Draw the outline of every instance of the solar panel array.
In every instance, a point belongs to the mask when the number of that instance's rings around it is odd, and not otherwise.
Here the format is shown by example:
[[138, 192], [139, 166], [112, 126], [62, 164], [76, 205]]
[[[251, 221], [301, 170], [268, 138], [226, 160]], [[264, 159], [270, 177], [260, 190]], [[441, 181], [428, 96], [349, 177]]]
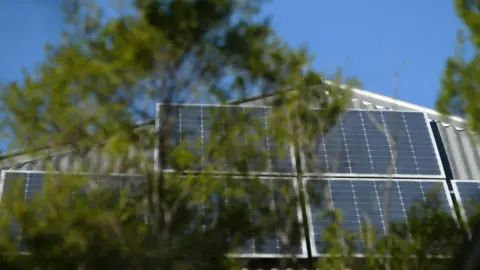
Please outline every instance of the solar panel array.
[[460, 206], [460, 209], [463, 216], [462, 218], [467, 221], [474, 217], [478, 217], [478, 214], [480, 214], [480, 210], [479, 206], [480, 202], [480, 181], [472, 180], [453, 180], [452, 184], [455, 196]]
[[[332, 199], [328, 207], [342, 210], [344, 217], [344, 227], [354, 232], [359, 232], [362, 221], [366, 216], [379, 235], [385, 235], [387, 225], [393, 221], [407, 221], [409, 209], [416, 200], [426, 200], [429, 192], [440, 186], [438, 195], [444, 210], [452, 213], [449, 194], [443, 181], [445, 176], [433, 136], [424, 113], [416, 112], [373, 110], [348, 110], [343, 113], [334, 126], [325, 133], [319, 133], [315, 141], [313, 157], [306, 158], [307, 153], [300, 153], [302, 158], [302, 174], [310, 177], [305, 186], [324, 193], [328, 192]], [[262, 125], [266, 134], [263, 141], [258, 147], [268, 152], [272, 144], [267, 118], [271, 111], [267, 108], [259, 107], [186, 105], [160, 105], [160, 107], [174, 109], [175, 120], [173, 126], [175, 130], [174, 137], [177, 144], [184, 140], [201, 139], [201, 146], [190, 143], [193, 151], [197, 151], [202, 158], [202, 163], [206, 161], [204, 145], [214, 129], [208, 118], [221, 119], [216, 113], [222, 108], [221, 114], [233, 116], [223, 120], [225, 125], [236, 120], [235, 111], [247, 112]], [[328, 208], [320, 202], [311, 201], [306, 205], [309, 210], [308, 217], [312, 249], [317, 256], [322, 254], [329, 246], [323, 241], [322, 233], [332, 220], [321, 214]], [[255, 171], [268, 172], [294, 172], [293, 158], [289, 155], [280, 161], [281, 166], [272, 166], [274, 157], [270, 156], [268, 169], [256, 167], [260, 163], [253, 158], [249, 160]], [[384, 216], [382, 206], [387, 181], [380, 179], [368, 179], [368, 177], [385, 177], [390, 175], [395, 179], [391, 182], [388, 218]], [[358, 238], [355, 243], [358, 252], [362, 253], [362, 239]], [[321, 175], [336, 177], [326, 181], [314, 179]], [[185, 136], [182, 132], [188, 128], [193, 130], [192, 137]], [[245, 250], [240, 253], [248, 254], [256, 250], [253, 244], [250, 250]], [[229, 172], [231, 168], [224, 166], [224, 172]], [[269, 251], [276, 252], [273, 244]], [[217, 112], [212, 112], [211, 108], [216, 108]], [[342, 177], [352, 177], [352, 179], [342, 179]], [[433, 178], [443, 180], [425, 180]], [[203, 166], [195, 168], [201, 170]]]
[[[326, 134], [318, 134], [316, 142], [315, 157], [306, 161], [304, 173], [319, 173], [376, 176], [385, 175], [390, 175], [418, 177], [444, 177], [438, 153], [424, 113], [416, 112], [369, 110], [348, 110]], [[292, 158], [290, 154], [290, 146], [275, 143], [267, 119], [271, 112], [270, 108], [262, 107], [200, 105], [160, 105], [160, 109], [172, 116], [173, 139], [175, 146], [182, 142], [187, 142], [191, 151], [200, 157], [200, 161], [191, 169], [196, 170], [201, 170], [210, 162], [205, 147], [212, 132], [212, 123], [216, 121], [216, 127], [233, 123], [238, 124], [241, 113], [246, 114], [249, 118], [246, 123], [257, 122], [261, 127], [262, 138], [254, 148], [258, 149], [257, 157], [261, 155], [260, 151], [266, 153], [266, 163], [259, 162], [260, 158], [252, 157], [248, 159], [249, 171], [272, 173], [290, 173], [294, 171]], [[225, 164], [219, 164], [218, 169], [224, 172], [232, 171], [232, 167]], [[280, 148], [287, 151], [287, 155], [280, 157], [276, 154]], [[247, 126], [241, 127], [248, 133], [255, 133], [255, 129]]]
[[[451, 201], [444, 180], [420, 180], [428, 178], [442, 179], [444, 175], [436, 146], [424, 114], [415, 112], [348, 110], [327, 133], [317, 135], [313, 159], [306, 160], [305, 153], [299, 153], [303, 159], [303, 174], [310, 178], [304, 178], [305, 187], [324, 195], [327, 201], [317, 201], [310, 193], [306, 206], [309, 231], [313, 256], [321, 256], [329, 246], [324, 240], [323, 233], [332, 220], [322, 214], [329, 209], [341, 209], [343, 216], [343, 227], [357, 233], [366, 219], [376, 229], [379, 236], [383, 236], [390, 221], [407, 221], [409, 208], [418, 200], [426, 200], [430, 192], [438, 187], [438, 194], [444, 210], [451, 212]], [[185, 170], [198, 172], [214, 165], [214, 172], [222, 174], [238, 170], [238, 161], [248, 155], [244, 164], [247, 171], [263, 175], [262, 181], [273, 190], [284, 187], [292, 194], [298, 194], [294, 179], [281, 178], [296, 173], [294, 150], [288, 143], [282, 143], [274, 136], [276, 131], [270, 124], [271, 108], [263, 107], [200, 105], [158, 105], [157, 115], [168, 112], [171, 118], [171, 143], [175, 146], [184, 144], [195, 159]], [[277, 257], [285, 254], [279, 231], [263, 233], [259, 238], [252, 238], [232, 255], [243, 257]], [[45, 172], [4, 171], [2, 175], [2, 193], [9, 192], [13, 180], [21, 177], [24, 200], [28, 200], [43, 187]], [[99, 181], [112, 188], [123, 188], [125, 183], [142, 176], [114, 175], [107, 177], [98, 175]], [[279, 192], [270, 192], [263, 194], [264, 205], [280, 208], [286, 204]], [[306, 257], [306, 245], [303, 237], [300, 242], [290, 246], [290, 251], [300, 257]], [[203, 205], [198, 212], [205, 228], [214, 213]], [[383, 200], [386, 190], [389, 190], [390, 197], [387, 218], [382, 208], [385, 204]], [[253, 222], [258, 222], [258, 211], [251, 203], [248, 208]], [[167, 170], [172, 171], [178, 169], [180, 165], [168, 158]], [[363, 240], [360, 236], [355, 243], [358, 253], [363, 253]], [[219, 145], [225, 152], [218, 157], [211, 147]], [[394, 179], [390, 182], [385, 179], [370, 179], [365, 177], [383, 177], [391, 174]], [[290, 220], [302, 216], [297, 208], [296, 217], [281, 216], [280, 220]], [[319, 173], [327, 173], [331, 179], [318, 179]], [[459, 186], [459, 193], [472, 192]], [[232, 187], [225, 181], [225, 191]], [[157, 157], [164, 154], [156, 148]], [[218, 200], [218, 196], [212, 196], [211, 200]], [[157, 127], [161, 126], [158, 117]], [[275, 211], [280, 216], [282, 211]]]
[[[451, 201], [446, 184], [443, 180], [391, 180], [367, 179], [335, 179], [325, 180], [305, 179], [305, 185], [310, 194], [309, 199], [308, 209], [311, 227], [310, 229], [313, 253], [314, 256], [322, 256], [331, 246], [325, 240], [324, 235], [325, 229], [333, 222], [332, 218], [325, 217], [325, 211], [339, 209], [342, 215], [342, 227], [349, 232], [361, 234], [361, 226], [369, 224], [375, 229], [378, 235], [385, 235], [389, 222], [407, 222], [410, 209], [415, 202], [428, 201], [432, 195], [436, 195], [441, 204], [442, 209], [451, 214]], [[357, 237], [354, 244], [358, 253], [363, 253], [364, 237]], [[389, 199], [388, 206], [388, 212], [385, 211], [385, 200], [387, 194]]]
[[[187, 144], [187, 149], [199, 159], [188, 169], [192, 171], [201, 171], [208, 165], [214, 165], [217, 172], [230, 172], [234, 170], [234, 163], [244, 157], [238, 153], [250, 146], [255, 152], [247, 160], [247, 170], [251, 172], [264, 173], [292, 173], [294, 169], [289, 145], [282, 145], [276, 141], [268, 125], [267, 117], [270, 113], [270, 109], [265, 107], [250, 107], [203, 105], [159, 105], [162, 110], [171, 120], [171, 139], [174, 146], [178, 146], [182, 142]], [[236, 147], [237, 151], [232, 151], [233, 144], [226, 147], [228, 152], [223, 154], [234, 160], [230, 162], [220, 162], [210, 157], [207, 147], [212, 140], [214, 145], [222, 142], [226, 139], [232, 143], [242, 144]], [[261, 137], [254, 140], [246, 137], [253, 134]], [[211, 138], [212, 130], [216, 130], [215, 138]], [[167, 169], [173, 169], [173, 165], [169, 164]], [[243, 124], [239, 124], [239, 119], [244, 119]], [[236, 124], [235, 128], [231, 128], [232, 124]], [[232, 137], [237, 139], [232, 142]], [[281, 152], [285, 153], [279, 156]]]
[[318, 135], [315, 152], [318, 158], [309, 160], [306, 165], [306, 173], [312, 173], [319, 172], [341, 174], [368, 175], [443, 176], [440, 163], [430, 131], [423, 113], [414, 112], [388, 111], [349, 110], [344, 113], [335, 126], [330, 129], [327, 133]]

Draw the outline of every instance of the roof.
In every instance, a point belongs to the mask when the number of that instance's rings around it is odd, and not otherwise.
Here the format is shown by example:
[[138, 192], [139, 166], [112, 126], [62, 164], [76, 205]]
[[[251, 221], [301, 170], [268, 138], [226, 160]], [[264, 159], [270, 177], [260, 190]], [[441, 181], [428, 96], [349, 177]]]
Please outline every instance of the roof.
[[[363, 109], [400, 110], [424, 112], [430, 121], [446, 173], [447, 178], [468, 180], [472, 179], [480, 180], [480, 148], [476, 143], [473, 134], [466, 129], [466, 121], [458, 116], [445, 117], [435, 110], [387, 96], [356, 88], [351, 88], [353, 93], [350, 108]], [[87, 171], [102, 171], [117, 165], [118, 161], [113, 161], [105, 157], [98, 149], [94, 149], [83, 158], [76, 157], [72, 151], [57, 151], [47, 148], [43, 148], [40, 156], [36, 154], [34, 159], [30, 153], [13, 154], [0, 165], [1, 169], [34, 170], [45, 170], [45, 164], [50, 162], [56, 170], [66, 171], [79, 166]], [[275, 92], [268, 93], [230, 102], [234, 104], [245, 104], [253, 105], [267, 102], [275, 96]], [[145, 154], [148, 160], [153, 160], [153, 149]], [[153, 120], [141, 124], [146, 126], [155, 124]], [[130, 153], [135, 153], [139, 150], [131, 148]], [[326, 84], [333, 84], [327, 80]]]

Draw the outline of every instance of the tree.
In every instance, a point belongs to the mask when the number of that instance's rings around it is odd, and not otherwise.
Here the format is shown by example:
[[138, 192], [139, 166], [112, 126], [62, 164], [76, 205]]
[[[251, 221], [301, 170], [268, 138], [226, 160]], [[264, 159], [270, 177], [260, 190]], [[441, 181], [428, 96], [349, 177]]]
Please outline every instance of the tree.
[[479, 30], [476, 25], [480, 15], [478, 9], [479, 5], [476, 1], [454, 0], [456, 12], [466, 27], [468, 35], [462, 30], [457, 31], [457, 49], [454, 56], [448, 58], [442, 81], [442, 90], [437, 101], [437, 107], [443, 113], [465, 116], [472, 131], [480, 131], [480, 121], [479, 90], [476, 81], [478, 74], [477, 64], [479, 59], [477, 49], [480, 45], [480, 41], [478, 40]]
[[[105, 19], [103, 10], [93, 1], [65, 1], [66, 27], [61, 44], [47, 46], [46, 58], [34, 72], [26, 72], [22, 82], [9, 84], [2, 90], [2, 108], [16, 148], [34, 149], [46, 145], [54, 150], [71, 151], [76, 157], [84, 158], [95, 150], [100, 150], [104, 158], [113, 160], [112, 166], [101, 171], [89, 171], [93, 175], [134, 170], [147, 181], [128, 181], [140, 188], [141, 192], [112, 189], [110, 179], [99, 185], [89, 177], [82, 177], [83, 167], [58, 176], [51, 167], [45, 177], [45, 192], [24, 202], [21, 188], [12, 186], [1, 200], [6, 209], [2, 213], [2, 258], [11, 269], [228, 269], [236, 262], [224, 256], [254, 239], [261, 242], [265, 233], [274, 230], [281, 235], [282, 248], [288, 254], [298, 243], [302, 229], [294, 217], [300, 197], [289, 188], [272, 186], [251, 174], [252, 154], [266, 158], [258, 145], [265, 136], [260, 124], [251, 122], [251, 115], [243, 113], [232, 115], [220, 109], [213, 112], [212, 133], [207, 141], [188, 140], [180, 145], [172, 143], [175, 117], [174, 104], [197, 101], [222, 103], [257, 93], [277, 91], [284, 107], [273, 108], [269, 125], [274, 141], [284, 144], [292, 140], [295, 134], [283, 124], [295, 122], [299, 126], [320, 126], [326, 130], [343, 108], [348, 92], [323, 85], [321, 75], [308, 66], [311, 58], [305, 49], [293, 50], [275, 34], [268, 21], [257, 19], [262, 1], [207, 0], [203, 1], [136, 1], [112, 19]], [[137, 125], [139, 121], [155, 119], [154, 102], [162, 102], [159, 132], [153, 132], [152, 127]], [[248, 182], [229, 176], [211, 174], [219, 166], [228, 166]], [[156, 171], [145, 153], [156, 147], [161, 149]], [[307, 112], [313, 101], [323, 107], [325, 112], [319, 117]], [[266, 200], [279, 195], [283, 202], [272, 208]], [[189, 174], [188, 169], [196, 168], [201, 163], [204, 173]], [[192, 149], [201, 144], [206, 155], [201, 156]], [[30, 251], [24, 256], [8, 255], [18, 250]], [[285, 94], [292, 89], [299, 89], [299, 94]], [[286, 155], [284, 148], [273, 155]], [[255, 157], [255, 165], [266, 163]], [[174, 168], [176, 172], [166, 172], [165, 168]]]
[[[293, 50], [275, 34], [268, 21], [257, 18], [262, 1], [205, 0], [139, 1], [118, 12], [116, 18], [106, 19], [102, 10], [94, 1], [67, 1], [65, 5], [67, 27], [61, 44], [48, 46], [46, 60], [32, 73], [26, 72], [23, 82], [8, 84], [2, 92], [2, 107], [16, 147], [35, 148], [46, 145], [56, 150], [69, 151], [81, 159], [98, 150], [111, 166], [102, 170], [89, 170], [90, 175], [80, 174], [89, 168], [80, 168], [60, 174], [54, 173], [53, 163], [45, 175], [44, 193], [25, 199], [21, 177], [18, 186], [13, 178], [3, 187], [1, 220], [0, 263], [5, 269], [230, 269], [240, 262], [224, 255], [246, 247], [252, 240], [262, 244], [273, 233], [278, 234], [281, 252], [293, 256], [304, 228], [297, 218], [298, 205], [305, 212], [305, 194], [285, 185], [275, 185], [253, 173], [264, 168], [272, 156], [280, 158], [289, 154], [284, 145], [293, 144], [310, 158], [313, 138], [320, 132], [327, 132], [344, 108], [350, 91], [331, 84], [323, 84], [321, 75], [308, 66], [311, 58], [305, 49]], [[341, 212], [329, 208], [326, 214], [334, 221], [326, 231], [326, 239], [332, 242], [327, 252], [335, 255], [320, 262], [331, 269], [424, 268], [445, 266], [425, 259], [431, 247], [449, 255], [454, 249], [459, 231], [452, 229], [453, 236], [443, 234], [434, 220], [441, 220], [451, 228], [455, 227], [451, 217], [437, 213], [437, 205], [424, 204], [412, 210], [419, 214], [408, 225], [413, 239], [405, 239], [405, 224], [397, 224], [387, 237], [377, 237], [370, 225], [365, 228], [365, 239], [372, 239], [367, 259], [360, 261], [352, 255], [359, 235], [343, 228]], [[218, 107], [211, 110], [179, 112], [177, 105], [194, 101], [225, 103], [230, 100], [273, 91], [277, 92], [264, 123], [258, 120], [258, 111], [246, 109], [238, 111]], [[189, 113], [194, 122], [199, 114], [208, 113], [212, 121], [201, 123], [210, 127], [207, 135], [178, 131], [178, 114]], [[142, 180], [109, 178], [105, 174], [132, 171], [140, 175]], [[268, 154], [261, 145], [267, 136], [274, 146]], [[280, 259], [281, 266], [298, 264], [298, 259]], [[160, 150], [155, 165], [149, 154], [155, 147]], [[162, 102], [158, 118], [154, 108], [156, 102]], [[303, 192], [301, 176], [290, 184], [297, 184]], [[217, 173], [224, 167], [236, 175]], [[158, 130], [153, 130], [151, 123], [157, 117]], [[329, 200], [320, 192], [318, 200]], [[27, 250], [27, 254], [18, 254], [18, 250]], [[139, 125], [138, 121], [147, 121], [147, 125]], [[312, 105], [323, 109], [312, 111]], [[299, 161], [299, 153], [294, 153], [294, 158]]]

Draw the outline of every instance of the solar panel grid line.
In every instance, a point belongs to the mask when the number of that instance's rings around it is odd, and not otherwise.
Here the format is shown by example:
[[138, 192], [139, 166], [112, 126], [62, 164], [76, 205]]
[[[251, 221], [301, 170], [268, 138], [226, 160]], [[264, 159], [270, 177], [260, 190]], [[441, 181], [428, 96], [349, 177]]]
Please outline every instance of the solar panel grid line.
[[352, 173], [352, 169], [351, 164], [349, 152], [348, 145], [346, 137], [345, 130], [343, 123], [343, 119], [340, 119], [340, 125], [342, 133], [344, 143], [345, 147], [346, 155], [348, 166], [350, 173]]
[[406, 209], [404, 200], [402, 195], [402, 191], [401, 190], [398, 182], [395, 182], [396, 187], [398, 191], [400, 201], [400, 205], [402, 208], [405, 225], [406, 225], [408, 233], [411, 239], [411, 231], [409, 227], [407, 213], [408, 210]]
[[[356, 181], [346, 178], [329, 178], [321, 180], [304, 177], [303, 180], [307, 187], [309, 182], [316, 184], [326, 182], [327, 186], [331, 191], [333, 183], [337, 191], [333, 195], [332, 201], [335, 207], [339, 207], [345, 215], [344, 220], [349, 220], [358, 223], [358, 214], [352, 215], [351, 207], [355, 207], [355, 213], [359, 211], [359, 204], [366, 214], [375, 215], [370, 220], [375, 227], [383, 232], [382, 235], [386, 234], [386, 227], [383, 212], [383, 197], [378, 194], [382, 189], [378, 187], [377, 183], [385, 183], [390, 180], [380, 179], [357, 179]], [[438, 195], [442, 203], [442, 209], [448, 212], [455, 218], [455, 214], [451, 197], [449, 195], [448, 187], [445, 181], [428, 179], [422, 180], [402, 179], [392, 180], [395, 185], [391, 196], [397, 199], [392, 202], [398, 206], [394, 207], [390, 206], [387, 211], [405, 221], [408, 219], [407, 208], [411, 207], [413, 202], [421, 198], [424, 202], [426, 199], [425, 191], [419, 191], [418, 186], [422, 186], [422, 189], [428, 188], [433, 190], [436, 185], [442, 185]], [[307, 193], [306, 199], [307, 217], [311, 243], [312, 255], [315, 257], [323, 257], [329, 255], [321, 252], [322, 248], [317, 245], [323, 245], [323, 241], [317, 241], [317, 235], [325, 228], [315, 228], [316, 225], [323, 226], [327, 225], [320, 225], [317, 213], [311, 212], [318, 207], [313, 205]], [[339, 196], [339, 194], [349, 194], [344, 192], [346, 185], [350, 187], [355, 196], [350, 200], [351, 206], [344, 202], [338, 206], [335, 202], [342, 202], [347, 196]], [[361, 252], [355, 252], [354, 257], [362, 257], [365, 255]], [[390, 221], [398, 221], [399, 220], [391, 216], [389, 216]], [[366, 189], [375, 191], [367, 195]], [[367, 202], [372, 203], [372, 206], [367, 206]], [[360, 223], [357, 230], [360, 230]], [[401, 202], [398, 197], [402, 198]], [[409, 200], [407, 204], [406, 198]]]
[[422, 185], [420, 185], [420, 189], [422, 196], [422, 198], [424, 202], [427, 202], [426, 198], [426, 194]]
[[[268, 169], [269, 171], [273, 171], [272, 165], [272, 161], [271, 161], [270, 157], [272, 154], [272, 149], [270, 145], [270, 139], [268, 135], [269, 134], [270, 134], [269, 130], [268, 121], [264, 121], [265, 125], [265, 128], [267, 135], [265, 138], [267, 146], [268, 156], [269, 157], [267, 160], [268, 165]], [[264, 116], [266, 120], [268, 116], [267, 113], [268, 113], [267, 109], [264, 109]]]
[[[329, 167], [331, 166], [329, 161], [328, 158], [327, 152], [325, 144], [322, 144], [323, 150], [325, 154], [323, 156], [326, 163], [326, 167], [327, 171], [330, 171], [331, 168]], [[324, 137], [326, 137], [322, 134], [319, 136], [321, 136], [321, 140], [324, 141]], [[302, 167], [305, 168], [305, 166]], [[305, 163], [304, 161], [303, 163]], [[302, 157], [303, 159], [303, 156]]]
[[409, 145], [413, 154], [414, 163], [415, 163], [418, 174], [420, 174], [420, 169], [418, 164], [417, 157], [415, 153], [415, 149], [414, 149], [412, 140], [409, 129], [407, 122], [403, 113], [402, 114], [402, 119], [405, 125], [407, 136], [409, 141]]
[[[385, 134], [386, 139], [388, 143], [389, 150], [392, 157], [394, 157], [394, 152], [393, 148], [397, 146], [392, 145], [391, 136], [392, 135], [387, 132], [389, 132], [383, 112], [380, 112], [380, 113], [382, 120], [383, 127], [383, 131]], [[395, 165], [395, 161], [392, 160], [392, 164], [391, 166], [392, 172], [393, 174], [397, 174], [397, 169]]]
[[381, 211], [382, 207], [382, 205], [383, 199], [382, 201], [378, 193], [378, 188], [376, 184], [376, 181], [373, 181], [374, 188], [376, 199], [377, 197], [377, 206], [379, 210], [380, 208], [380, 215], [382, 226], [382, 228], [385, 235], [387, 232], [387, 222], [385, 222], [384, 211]]
[[[205, 131], [205, 120], [203, 107], [201, 107], [200, 109], [201, 127], [201, 131], [200, 129], [201, 134], [201, 138], [202, 142], [206, 141], [205, 140], [204, 129]], [[202, 151], [201, 160], [202, 164], [206, 164], [205, 152], [205, 148], [204, 143], [202, 143], [201, 146], [201, 153]]]
[[359, 113], [359, 114], [362, 127], [364, 132], [364, 136], [366, 143], [367, 151], [372, 171], [374, 170], [374, 167], [373, 160], [370, 148], [370, 146], [367, 134], [362, 112]]
[[[354, 205], [355, 203], [355, 209], [357, 216], [359, 226], [361, 226], [362, 222], [360, 211], [359, 209], [357, 200], [356, 196], [356, 192], [354, 187], [354, 183], [351, 179], [350, 181], [353, 193]], [[365, 244], [364, 241], [363, 237], [360, 237], [361, 244], [363, 245]]]

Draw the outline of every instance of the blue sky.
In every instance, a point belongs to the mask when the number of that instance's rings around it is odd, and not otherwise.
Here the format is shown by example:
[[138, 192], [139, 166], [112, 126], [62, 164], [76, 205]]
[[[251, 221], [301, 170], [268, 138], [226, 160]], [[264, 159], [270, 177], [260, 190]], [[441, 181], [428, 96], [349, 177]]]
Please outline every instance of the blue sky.
[[[300, 0], [296, 1], [278, 0], [266, 5], [264, 12], [273, 16], [273, 25], [281, 36], [295, 46], [306, 44], [315, 56], [314, 66], [320, 71], [332, 74], [336, 67], [342, 67], [347, 75], [357, 76], [363, 83], [365, 89], [383, 94], [391, 95], [393, 91], [392, 79], [395, 70], [399, 70], [399, 98], [424, 106], [433, 107], [440, 84], [440, 80], [446, 58], [454, 52], [456, 30], [462, 26], [453, 9], [453, 1], [423, 0], [410, 0], [396, 1], [374, 0], [363, 1], [355, 0]], [[63, 20], [60, 10], [59, 0], [40, 1], [36, 0], [8, 0], [0, 2], [0, 31], [2, 38], [0, 45], [0, 84], [21, 79], [21, 68], [33, 69], [35, 62], [43, 60], [43, 50], [45, 42], [58, 42]]]
[[395, 70], [399, 70], [399, 99], [430, 107], [434, 106], [446, 58], [454, 52], [456, 41], [456, 30], [462, 26], [461, 22], [454, 12], [452, 0], [410, 0], [396, 1], [374, 0], [363, 1], [355, 0], [336, 0], [324, 1], [314, 0], [280, 1], [267, 5], [266, 12], [274, 14], [274, 25], [279, 34], [294, 45], [306, 44], [316, 57], [314, 65], [320, 71], [333, 72], [338, 65], [348, 74], [357, 76], [363, 83], [365, 89], [379, 93], [393, 95], [393, 75]]

